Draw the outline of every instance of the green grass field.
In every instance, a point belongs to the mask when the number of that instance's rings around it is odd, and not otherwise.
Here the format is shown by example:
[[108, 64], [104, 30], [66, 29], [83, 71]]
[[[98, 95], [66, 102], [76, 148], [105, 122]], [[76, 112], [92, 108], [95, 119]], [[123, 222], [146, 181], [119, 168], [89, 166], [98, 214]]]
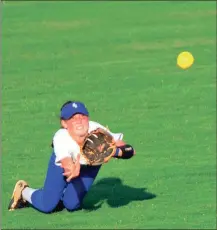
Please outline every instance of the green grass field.
[[[2, 37], [3, 41], [2, 84], [2, 229], [9, 229], [62, 229], [101, 228], [105, 229], [132, 228], [166, 229], [187, 228], [216, 229], [216, 70], [216, 2], [161, 2], [4, 2], [3, 7]], [[86, 102], [91, 114], [91, 119], [108, 126], [114, 132], [124, 132], [125, 140], [135, 147], [137, 155], [129, 161], [113, 160], [102, 168], [92, 188], [84, 200], [84, 209], [76, 212], [70, 213], [64, 210], [50, 215], [41, 213], [31, 208], [8, 212], [7, 207], [15, 182], [19, 179], [25, 179], [33, 188], [40, 188], [43, 184], [51, 151], [50, 144], [53, 135], [59, 127], [58, 117], [60, 106], [68, 99], [76, 99]], [[192, 52], [195, 58], [194, 66], [186, 71], [179, 69], [176, 65], [176, 58], [179, 52], [186, 50]]]

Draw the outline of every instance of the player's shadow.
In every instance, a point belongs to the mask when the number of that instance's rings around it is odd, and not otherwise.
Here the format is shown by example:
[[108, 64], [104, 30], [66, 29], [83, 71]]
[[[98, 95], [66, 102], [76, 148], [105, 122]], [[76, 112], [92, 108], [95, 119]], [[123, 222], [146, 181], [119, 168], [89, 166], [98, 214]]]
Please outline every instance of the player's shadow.
[[148, 189], [144, 188], [137, 188], [126, 185], [122, 183], [121, 179], [113, 177], [109, 178], [105, 178], [98, 181], [93, 185], [91, 189], [86, 196], [83, 201], [82, 209], [87, 211], [91, 211], [99, 209], [102, 206], [103, 202], [107, 202], [107, 203], [110, 207], [115, 208], [127, 205], [132, 201], [142, 201], [152, 199], [156, 197], [156, 195], [146, 191]]

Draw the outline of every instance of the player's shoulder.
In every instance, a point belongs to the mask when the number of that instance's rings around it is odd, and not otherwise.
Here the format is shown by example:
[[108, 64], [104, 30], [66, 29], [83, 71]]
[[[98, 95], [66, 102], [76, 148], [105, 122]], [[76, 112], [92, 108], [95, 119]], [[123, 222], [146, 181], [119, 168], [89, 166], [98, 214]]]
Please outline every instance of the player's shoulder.
[[90, 132], [97, 129], [97, 128], [101, 128], [106, 129], [103, 125], [95, 121], [89, 121], [89, 132]]
[[94, 127], [98, 125], [99, 123], [95, 121], [89, 120], [89, 126], [90, 126]]
[[111, 134], [114, 138], [116, 140], [122, 140], [123, 138], [123, 133], [114, 133], [109, 129], [101, 124], [95, 121], [89, 121], [89, 133], [92, 131], [97, 129], [98, 128], [104, 129], [105, 130]]
[[62, 128], [60, 128], [60, 129], [56, 131], [53, 137], [53, 139], [60, 139], [67, 138], [69, 135], [66, 129]]

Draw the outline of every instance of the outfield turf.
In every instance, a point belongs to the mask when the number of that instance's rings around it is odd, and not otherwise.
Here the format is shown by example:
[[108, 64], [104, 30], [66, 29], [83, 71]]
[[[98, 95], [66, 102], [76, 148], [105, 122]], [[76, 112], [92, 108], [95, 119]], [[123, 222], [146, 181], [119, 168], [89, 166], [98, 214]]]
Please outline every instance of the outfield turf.
[[[49, 229], [114, 228], [172, 228], [216, 228], [216, 137], [215, 133], [216, 123], [216, 91], [216, 42], [215, 19], [216, 15], [215, 2], [165, 2], [10, 2], [3, 3], [3, 17], [2, 108], [2, 228], [45, 228]], [[43, 184], [51, 151], [50, 144], [53, 135], [59, 126], [58, 115], [60, 106], [68, 99], [77, 99], [85, 102], [90, 110], [92, 119], [108, 126], [114, 132], [124, 132], [126, 141], [135, 147], [137, 155], [130, 161], [113, 160], [102, 168], [94, 185], [84, 200], [84, 209], [76, 212], [70, 213], [64, 210], [50, 215], [41, 213], [31, 208], [8, 212], [7, 207], [15, 182], [19, 179], [26, 179], [31, 187], [40, 188]], [[179, 52], [185, 50], [192, 52], [195, 58], [193, 67], [185, 71], [176, 67], [176, 58]]]

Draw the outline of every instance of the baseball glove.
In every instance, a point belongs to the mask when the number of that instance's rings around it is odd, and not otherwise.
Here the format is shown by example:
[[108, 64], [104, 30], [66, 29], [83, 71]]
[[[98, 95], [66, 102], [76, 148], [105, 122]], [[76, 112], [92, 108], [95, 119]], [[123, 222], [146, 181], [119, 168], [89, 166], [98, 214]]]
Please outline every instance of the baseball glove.
[[104, 130], [100, 128], [97, 129], [89, 133], [86, 138], [82, 147], [81, 148], [81, 154], [85, 159], [88, 165], [92, 165], [92, 166], [96, 165], [100, 165], [109, 161], [110, 158], [115, 154], [116, 148], [115, 142], [113, 138], [109, 133]]

